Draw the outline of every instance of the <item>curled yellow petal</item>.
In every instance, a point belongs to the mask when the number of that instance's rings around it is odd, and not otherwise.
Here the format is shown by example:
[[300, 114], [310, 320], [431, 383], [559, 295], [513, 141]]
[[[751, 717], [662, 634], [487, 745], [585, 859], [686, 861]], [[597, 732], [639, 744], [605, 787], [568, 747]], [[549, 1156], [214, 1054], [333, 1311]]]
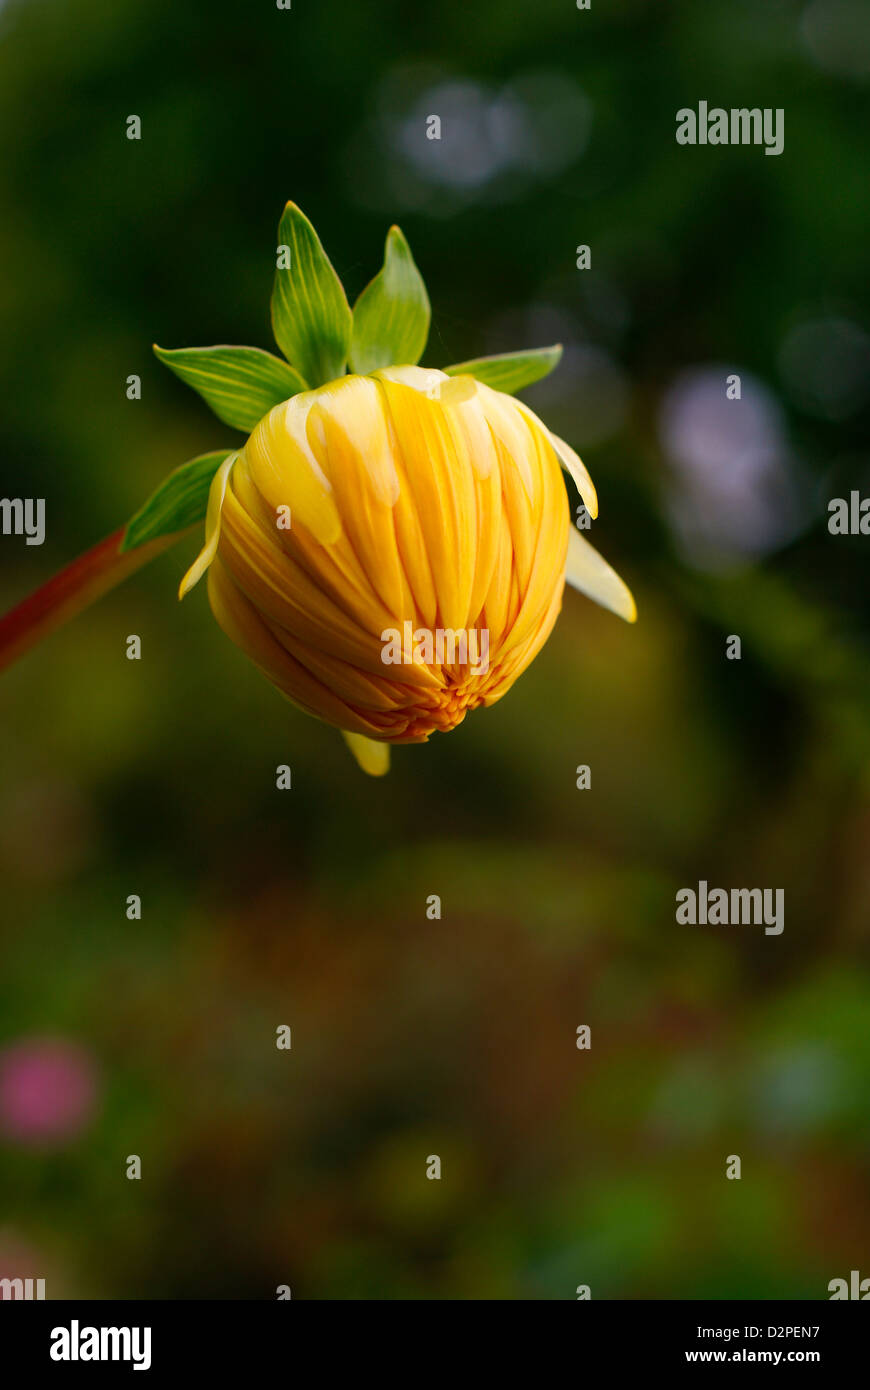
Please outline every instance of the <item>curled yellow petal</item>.
[[596, 490], [588, 471], [577, 453], [567, 442], [542, 426], [562, 465], [572, 478], [587, 510], [594, 520], [598, 514], [598, 502]]
[[626, 584], [598, 552], [575, 528], [571, 527], [569, 535], [566, 570], [566, 581], [576, 589], [630, 623], [636, 622], [637, 613], [634, 599]]
[[182, 579], [179, 589], [179, 599], [183, 599], [190, 590], [195, 586], [211, 564], [217, 551], [220, 533], [220, 521], [229, 475], [233, 465], [238, 457], [238, 453], [231, 453], [217, 470], [212, 481], [209, 493], [206, 520], [206, 538], [203, 548]]

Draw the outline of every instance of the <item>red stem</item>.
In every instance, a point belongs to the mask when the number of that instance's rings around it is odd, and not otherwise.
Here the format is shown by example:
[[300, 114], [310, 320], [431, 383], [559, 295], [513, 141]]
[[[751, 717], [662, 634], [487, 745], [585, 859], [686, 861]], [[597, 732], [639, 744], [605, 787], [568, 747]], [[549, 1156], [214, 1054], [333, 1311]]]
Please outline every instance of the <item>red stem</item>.
[[26, 651], [182, 537], [186, 531], [179, 531], [142, 545], [122, 554], [118, 550], [126, 528], [122, 527], [71, 563], [0, 619], [0, 670], [11, 664]]

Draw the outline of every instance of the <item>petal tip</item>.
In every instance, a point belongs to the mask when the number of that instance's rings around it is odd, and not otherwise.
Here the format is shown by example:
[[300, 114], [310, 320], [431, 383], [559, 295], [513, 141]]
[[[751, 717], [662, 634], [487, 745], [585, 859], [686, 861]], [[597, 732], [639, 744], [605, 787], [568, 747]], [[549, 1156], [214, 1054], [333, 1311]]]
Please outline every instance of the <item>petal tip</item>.
[[566, 562], [566, 582], [579, 591], [627, 622], [634, 623], [637, 617], [635, 600], [628, 586], [599, 553], [573, 526], [569, 531], [568, 548]]
[[198, 582], [202, 572], [196, 573], [198, 568], [199, 556], [185, 573], [180, 582], [178, 590], [178, 600], [182, 601]]
[[366, 736], [342, 730], [342, 736], [362, 771], [371, 776], [378, 777], [384, 776], [390, 769], [390, 744], [371, 739]]

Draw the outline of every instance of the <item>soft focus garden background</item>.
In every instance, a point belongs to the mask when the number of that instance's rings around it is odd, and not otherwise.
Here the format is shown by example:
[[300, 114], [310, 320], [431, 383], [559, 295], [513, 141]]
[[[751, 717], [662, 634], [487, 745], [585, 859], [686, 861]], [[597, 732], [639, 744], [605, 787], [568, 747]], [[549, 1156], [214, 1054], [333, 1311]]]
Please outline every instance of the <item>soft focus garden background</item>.
[[[856, 0], [738, 0], [726, 5], [619, 0], [579, 13], [571, 0], [409, 6], [401, 0], [296, 0], [287, 13], [270, 4], [7, 0], [0, 10], [0, 344], [4, 496], [46, 497], [46, 544], [0, 543], [0, 599], [6, 607], [125, 519], [172, 466], [238, 437], [152, 358], [150, 344], [271, 343], [267, 314], [279, 211], [290, 196], [312, 217], [353, 299], [379, 265], [387, 225], [400, 221], [430, 288], [434, 317], [427, 364], [563, 340], [564, 364], [525, 398], [582, 451], [602, 498], [593, 538], [636, 589], [641, 618], [634, 630], [571, 593], [552, 640], [504, 702], [423, 748], [398, 750], [388, 781], [365, 780], [333, 732], [293, 712], [218, 631], [201, 590], [179, 608], [175, 587], [198, 542], [181, 545], [21, 662], [0, 680], [0, 1274], [46, 1276], [48, 1297], [273, 1297], [279, 1283], [316, 1298], [571, 1298], [582, 1282], [598, 1297], [827, 1297], [828, 1280], [870, 1267], [870, 858], [867, 538], [828, 535], [827, 499], [870, 487], [868, 298], [870, 10]], [[785, 108], [785, 153], [676, 146], [675, 112], [698, 103]], [[673, 895], [704, 878], [713, 886], [785, 888], [786, 929], [677, 927]], [[742, 401], [725, 402], [727, 373], [741, 373]], [[293, 791], [275, 790], [276, 765], [292, 765]], [[142, 636], [142, 662], [125, 660], [126, 634]], [[442, 143], [425, 140], [427, 114], [441, 114]], [[725, 661], [726, 635], [742, 636], [743, 660]], [[726, 1155], [742, 1156], [742, 1181], [725, 1180]], [[142, 1156], [142, 1181], [125, 1179], [126, 1155]], [[142, 375], [143, 400], [125, 399], [128, 374]], [[442, 1156], [443, 1180], [425, 1180], [428, 1154]], [[143, 897], [142, 922], [124, 916], [129, 893]], [[575, 269], [577, 244], [592, 246], [592, 270]], [[577, 764], [592, 766], [592, 790], [575, 789]], [[275, 1050], [280, 1023], [292, 1026], [292, 1052]], [[127, 115], [142, 117], [142, 141], [125, 139]], [[424, 915], [430, 893], [444, 900], [440, 923]], [[582, 1023], [593, 1029], [590, 1053], [574, 1046]]]

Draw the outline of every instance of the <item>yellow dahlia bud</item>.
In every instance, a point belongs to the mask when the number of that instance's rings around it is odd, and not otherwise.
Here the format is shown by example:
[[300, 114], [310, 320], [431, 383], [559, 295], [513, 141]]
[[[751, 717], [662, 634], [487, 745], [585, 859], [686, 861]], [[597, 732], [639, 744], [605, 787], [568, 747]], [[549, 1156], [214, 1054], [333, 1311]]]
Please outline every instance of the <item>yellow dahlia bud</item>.
[[559, 613], [565, 580], [632, 622], [635, 604], [624, 583], [571, 524], [562, 467], [572, 476], [590, 517], [597, 516], [596, 492], [579, 457], [512, 394], [553, 370], [562, 355], [559, 345], [464, 362], [441, 371], [417, 367], [427, 340], [431, 310], [425, 286], [400, 229], [389, 229], [383, 267], [351, 306], [311, 224], [296, 205], [288, 202], [281, 220], [271, 312], [275, 338], [285, 358], [248, 346], [155, 350], [162, 361], [202, 395], [222, 421], [248, 435], [244, 447], [199, 456], [175, 471], [126, 526], [121, 550], [143, 546], [206, 516], [206, 545], [181, 583], [182, 597], [207, 570], [212, 611], [227, 634], [296, 706], [341, 730], [363, 769], [376, 775], [387, 770], [390, 744], [425, 742], [434, 731], [450, 731], [472, 710], [498, 701], [541, 649]]
[[[411, 366], [345, 377], [281, 403], [260, 421], [239, 453], [229, 457], [212, 482], [205, 548], [181, 585], [184, 594], [209, 566], [209, 596], [214, 615], [224, 630], [295, 705], [342, 730], [368, 770], [385, 770], [387, 756], [365, 742], [414, 743], [455, 727], [469, 710], [498, 701], [541, 649], [560, 611], [570, 531], [568, 501], [556, 449], [567, 459], [591, 516], [597, 511], [594, 489], [579, 460], [523, 404], [470, 378]], [[627, 590], [600, 561], [626, 617], [633, 615]]]
[[297, 707], [340, 729], [362, 768], [376, 776], [388, 770], [390, 745], [425, 742], [433, 732], [453, 730], [469, 711], [498, 701], [541, 649], [557, 618], [566, 581], [629, 621], [635, 618], [634, 600], [624, 583], [570, 522], [562, 467], [571, 475], [585, 506], [583, 525], [598, 514], [595, 489], [581, 460], [513, 394], [547, 374], [561, 359], [560, 345], [476, 359], [437, 370], [417, 367], [427, 343], [431, 309], [425, 286], [400, 229], [389, 229], [383, 266], [352, 307], [311, 223], [294, 203], [287, 203], [279, 227], [270, 317], [281, 357], [249, 345], [154, 350], [162, 362], [198, 392], [225, 424], [246, 434], [245, 445], [199, 455], [173, 471], [125, 526], [0, 621], [0, 665], [205, 518], [205, 546], [181, 582], [181, 597], [207, 572], [211, 608], [226, 633]]

